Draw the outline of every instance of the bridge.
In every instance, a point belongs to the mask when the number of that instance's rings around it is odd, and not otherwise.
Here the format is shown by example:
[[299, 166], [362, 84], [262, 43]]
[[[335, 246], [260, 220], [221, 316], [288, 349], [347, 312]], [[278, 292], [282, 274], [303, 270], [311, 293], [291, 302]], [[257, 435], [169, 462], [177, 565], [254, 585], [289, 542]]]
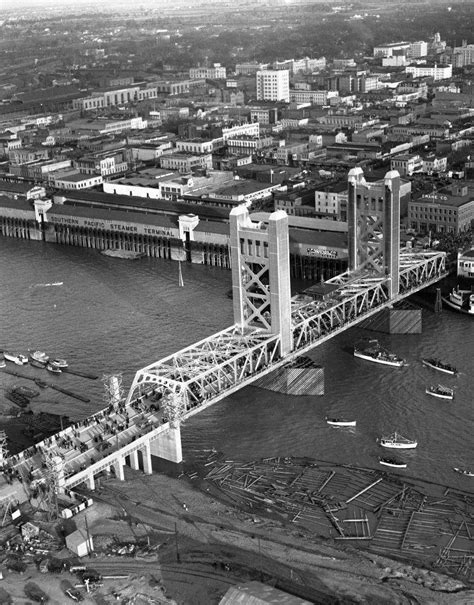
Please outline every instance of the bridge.
[[70, 427], [15, 456], [4, 456], [4, 476], [13, 483], [20, 479], [23, 487], [16, 491], [18, 498], [48, 482], [54, 493], [65, 494], [84, 481], [91, 490], [95, 488], [95, 477], [102, 472], [112, 472], [123, 480], [125, 463], [148, 474], [152, 472], [152, 455], [178, 463], [182, 461], [180, 426], [184, 420], [284, 365], [383, 309], [438, 281], [446, 275], [445, 252], [400, 248], [400, 175], [395, 171], [388, 172], [382, 182], [367, 183], [360, 167], [349, 172], [348, 232], [349, 260], [347, 272], [320, 284], [321, 296], [316, 300], [303, 296], [291, 296], [290, 279], [288, 217], [282, 210], [271, 213], [267, 226], [252, 222], [246, 208], [238, 207], [230, 212], [234, 325], [137, 371], [127, 396], [123, 396], [117, 377], [111, 377], [109, 385], [109, 406], [88, 419]]

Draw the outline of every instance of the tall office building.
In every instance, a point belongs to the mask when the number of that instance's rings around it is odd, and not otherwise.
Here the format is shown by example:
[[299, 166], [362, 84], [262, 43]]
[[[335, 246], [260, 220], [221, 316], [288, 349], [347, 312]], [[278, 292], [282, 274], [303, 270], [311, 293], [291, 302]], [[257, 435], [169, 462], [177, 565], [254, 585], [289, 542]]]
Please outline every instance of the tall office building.
[[266, 101], [277, 101], [290, 102], [289, 88], [289, 70], [263, 70], [256, 73], [256, 82], [257, 100]]

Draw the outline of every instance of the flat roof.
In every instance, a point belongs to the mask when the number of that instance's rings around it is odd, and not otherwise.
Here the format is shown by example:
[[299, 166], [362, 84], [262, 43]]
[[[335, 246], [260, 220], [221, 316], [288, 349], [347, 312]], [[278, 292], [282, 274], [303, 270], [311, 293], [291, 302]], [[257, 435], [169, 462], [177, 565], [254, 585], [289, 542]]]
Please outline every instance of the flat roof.
[[168, 200], [146, 198], [122, 195], [112, 194], [94, 191], [63, 191], [57, 194], [63, 196], [66, 200], [65, 205], [78, 205], [100, 207], [119, 210], [127, 208], [127, 210], [140, 213], [163, 214], [176, 215], [185, 214], [192, 212], [205, 220], [229, 221], [229, 216], [230, 208], [219, 207], [203, 204], [192, 204], [181, 202], [175, 202]]
[[96, 178], [101, 175], [88, 175], [80, 173], [76, 174], [68, 174], [58, 178], [57, 180], [59, 181], [68, 182], [78, 182], [90, 180], [92, 178]]
[[440, 195], [435, 194], [435, 197], [425, 196], [411, 201], [410, 204], [418, 204], [443, 205], [450, 206], [458, 208], [470, 202], [474, 202], [474, 197], [469, 195], [464, 196], [460, 196]]

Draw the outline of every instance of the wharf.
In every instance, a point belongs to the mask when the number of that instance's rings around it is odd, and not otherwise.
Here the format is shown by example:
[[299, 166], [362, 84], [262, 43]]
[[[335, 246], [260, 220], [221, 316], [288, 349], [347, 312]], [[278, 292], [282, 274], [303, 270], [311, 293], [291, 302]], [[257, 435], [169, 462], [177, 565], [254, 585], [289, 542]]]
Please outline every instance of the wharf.
[[[76, 399], [86, 403], [90, 403], [90, 399], [78, 394], [58, 386], [52, 383], [48, 383], [44, 382], [44, 385], [64, 394], [68, 396]], [[37, 377], [29, 376], [16, 371], [3, 368], [3, 372], [23, 379], [32, 381], [39, 385]]]
[[259, 461], [243, 462], [224, 459], [214, 450], [203, 462], [203, 472], [195, 470], [187, 475], [191, 479], [202, 478], [206, 489], [216, 497], [248, 512], [273, 517], [286, 524], [294, 525], [304, 532], [351, 545], [384, 556], [405, 561], [415, 561], [418, 565], [436, 568], [467, 583], [474, 581], [472, 573], [474, 524], [474, 496], [469, 493], [379, 470], [337, 465], [331, 462], [294, 458], [267, 458]]

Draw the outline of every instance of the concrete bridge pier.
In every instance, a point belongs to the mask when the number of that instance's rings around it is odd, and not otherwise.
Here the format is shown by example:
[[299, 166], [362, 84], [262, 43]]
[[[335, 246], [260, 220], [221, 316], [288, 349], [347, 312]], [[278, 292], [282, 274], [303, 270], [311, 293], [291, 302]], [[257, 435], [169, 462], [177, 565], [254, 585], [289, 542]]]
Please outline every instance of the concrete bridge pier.
[[146, 442], [144, 448], [141, 449], [142, 457], [143, 460], [144, 474], [149, 475], [153, 473], [152, 469], [151, 450], [150, 441]]
[[94, 474], [90, 474], [87, 478], [86, 484], [87, 484], [88, 489], [92, 491], [95, 490], [95, 481]]
[[182, 451], [180, 427], [179, 425], [175, 426], [169, 426], [169, 429], [160, 434], [157, 439], [150, 442], [150, 449], [152, 455], [178, 464], [182, 462]]
[[119, 456], [116, 460], [114, 464], [115, 474], [116, 478], [120, 480], [120, 481], [124, 481], [125, 477], [124, 476], [124, 460], [123, 456]]
[[139, 466], [138, 451], [136, 450], [129, 454], [130, 460], [130, 467], [134, 470], [139, 470]]

